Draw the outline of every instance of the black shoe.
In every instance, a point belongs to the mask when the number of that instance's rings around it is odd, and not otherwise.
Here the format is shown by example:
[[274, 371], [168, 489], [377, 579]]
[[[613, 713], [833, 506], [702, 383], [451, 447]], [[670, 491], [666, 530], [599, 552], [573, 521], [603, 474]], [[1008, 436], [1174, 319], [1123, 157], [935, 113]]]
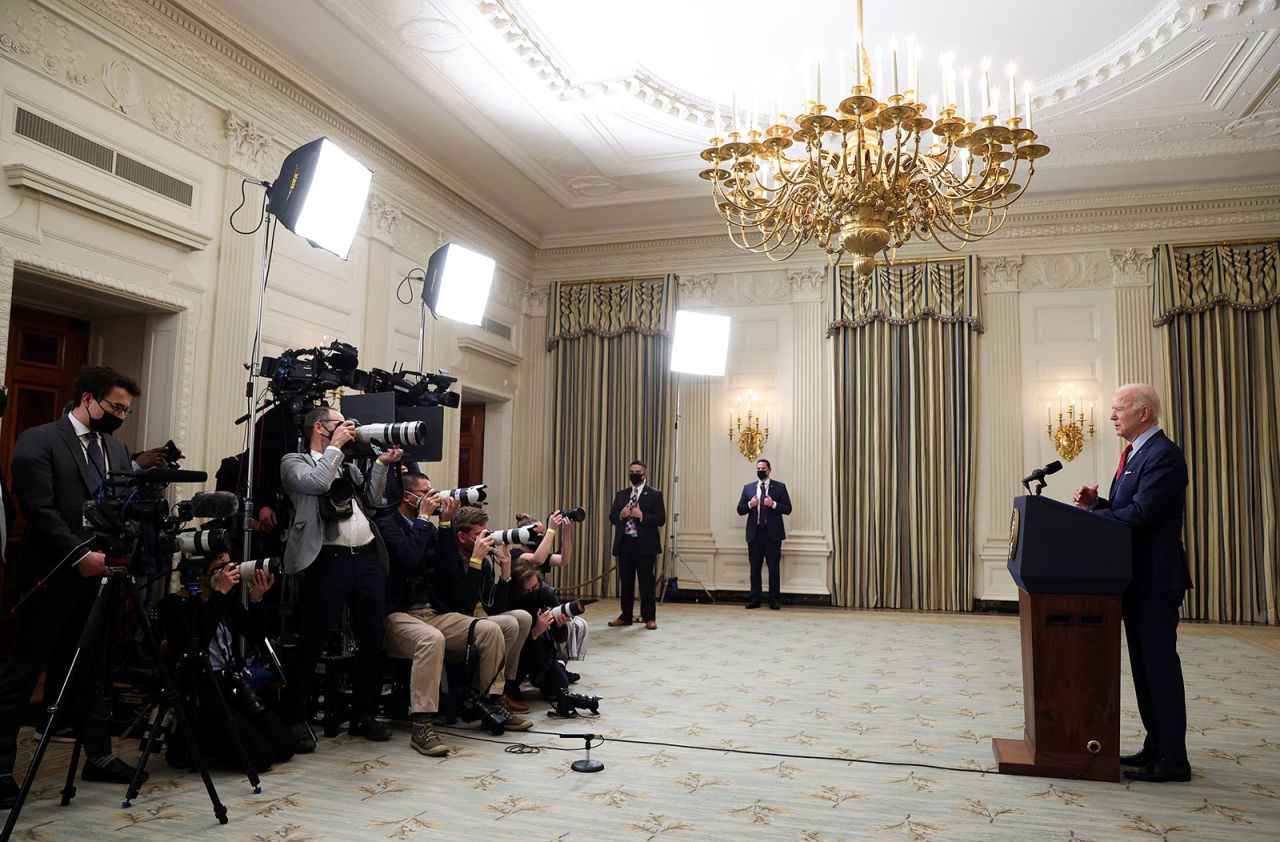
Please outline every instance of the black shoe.
[[294, 745], [295, 753], [302, 754], [306, 754], [314, 752], [316, 748], [316, 742], [309, 728], [306, 723], [299, 722], [290, 726], [290, 731], [294, 741]]
[[772, 610], [780, 610], [781, 606], [778, 602], [770, 602], [768, 607]]
[[1119, 757], [1119, 762], [1121, 766], [1138, 767], [1144, 767], [1149, 765], [1158, 759], [1155, 753], [1145, 748], [1134, 755], [1123, 755]]
[[1124, 777], [1130, 780], [1150, 782], [1189, 782], [1191, 778], [1191, 769], [1188, 763], [1173, 764], [1161, 759], [1145, 767], [1124, 772]]
[[[132, 782], [136, 768], [113, 756], [105, 768], [91, 761], [86, 762], [81, 776], [82, 780], [89, 782], [106, 782], [120, 784], [128, 784]], [[144, 770], [140, 782], [145, 782], [150, 774]]]
[[746, 604], [745, 608], [749, 610], [752, 609], [756, 609], [761, 607], [761, 603], [758, 601], [750, 601]]
[[505, 683], [505, 689], [504, 694], [506, 698], [522, 702], [526, 699], [525, 698], [520, 686], [520, 682], [512, 680]]
[[578, 682], [581, 678], [580, 674], [566, 670], [567, 681], [571, 684]]
[[354, 736], [361, 736], [371, 741], [379, 742], [391, 739], [392, 733], [389, 727], [371, 715], [352, 720], [349, 724], [348, 733]]
[[15, 806], [20, 790], [19, 786], [12, 774], [6, 774], [0, 777], [0, 810], [10, 810]]

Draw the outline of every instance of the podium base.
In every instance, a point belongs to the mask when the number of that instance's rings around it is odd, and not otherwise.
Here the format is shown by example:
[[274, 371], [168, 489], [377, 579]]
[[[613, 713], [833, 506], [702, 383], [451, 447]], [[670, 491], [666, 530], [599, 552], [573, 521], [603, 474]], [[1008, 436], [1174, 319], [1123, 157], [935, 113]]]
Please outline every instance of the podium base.
[[1120, 767], [1118, 758], [1099, 755], [1052, 755], [1043, 753], [1037, 754], [1026, 740], [996, 738], [991, 741], [998, 773], [1005, 774], [1111, 782], [1116, 783], [1120, 781]]

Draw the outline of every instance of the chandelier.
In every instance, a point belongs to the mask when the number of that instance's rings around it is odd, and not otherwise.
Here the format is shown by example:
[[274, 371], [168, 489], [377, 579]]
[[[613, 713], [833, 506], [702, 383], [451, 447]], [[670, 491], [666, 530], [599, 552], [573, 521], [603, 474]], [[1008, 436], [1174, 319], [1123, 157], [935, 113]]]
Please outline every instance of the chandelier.
[[722, 128], [719, 104], [715, 108], [714, 135], [700, 157], [711, 165], [699, 175], [710, 182], [716, 207], [735, 246], [783, 261], [812, 239], [837, 263], [848, 253], [858, 276], [866, 279], [874, 270], [877, 254], [906, 244], [911, 238], [930, 239], [952, 253], [1001, 229], [1009, 206], [1020, 197], [1033, 174], [1035, 160], [1049, 154], [1032, 130], [1030, 84], [1023, 84], [1024, 108], [1019, 115], [1014, 65], [1008, 66], [1009, 96], [1002, 113], [998, 87], [991, 89], [989, 62], [981, 64], [979, 116], [971, 120], [971, 78], [967, 67], [957, 75], [952, 56], [942, 56], [941, 109], [936, 95], [927, 106], [921, 87], [920, 50], [908, 41], [900, 76], [898, 44], [890, 42], [891, 79], [883, 73], [884, 54], [877, 50], [874, 74], [863, 40], [862, 1], [858, 0], [852, 88], [846, 88], [844, 61], [840, 63], [839, 101], [833, 113], [821, 100], [821, 64], [816, 65], [814, 97], [804, 96], [803, 112], [792, 127], [774, 105], [775, 123], [763, 127], [754, 108], [742, 121], [735, 95], [728, 125]]
[[[1046, 403], [1047, 429], [1048, 436], [1058, 454], [1069, 462], [1075, 459], [1082, 451], [1085, 445], [1086, 419], [1082, 392], [1077, 390], [1076, 397], [1070, 398], [1065, 415], [1063, 411], [1063, 392], [1059, 389], [1058, 398], [1057, 429], [1053, 427], [1052, 403]], [[1094, 438], [1096, 429], [1094, 422], [1094, 406], [1091, 401], [1089, 405], [1087, 434], [1090, 439]], [[1069, 385], [1068, 392], [1075, 387]]]
[[749, 461], [754, 463], [759, 459], [769, 438], [769, 407], [765, 406], [762, 429], [758, 403], [753, 393], [749, 393], [744, 417], [742, 399], [738, 398], [734, 407], [729, 407], [728, 412], [729, 418], [728, 439], [731, 443], [737, 441], [740, 453]]

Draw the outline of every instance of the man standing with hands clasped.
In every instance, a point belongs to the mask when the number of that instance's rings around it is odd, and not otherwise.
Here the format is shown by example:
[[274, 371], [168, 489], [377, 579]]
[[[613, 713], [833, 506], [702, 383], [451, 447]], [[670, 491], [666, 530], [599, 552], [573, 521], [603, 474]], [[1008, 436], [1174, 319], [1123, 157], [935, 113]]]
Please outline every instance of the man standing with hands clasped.
[[1186, 707], [1182, 670], [1176, 648], [1180, 605], [1192, 584], [1182, 540], [1182, 531], [1188, 473], [1183, 453], [1159, 428], [1160, 402], [1153, 388], [1144, 384], [1123, 385], [1114, 395], [1111, 419], [1118, 435], [1127, 441], [1107, 499], [1098, 496], [1097, 486], [1082, 486], [1074, 495], [1075, 504], [1099, 517], [1131, 528], [1133, 577], [1122, 599], [1122, 612], [1140, 716], [1147, 734], [1141, 752], [1119, 758], [1122, 765], [1138, 767], [1124, 773], [1127, 779], [1153, 782], [1190, 781], [1191, 774], [1186, 749]]
[[633, 622], [634, 591], [636, 578], [640, 581], [641, 617], [649, 631], [657, 629], [655, 589], [657, 556], [662, 552], [660, 530], [666, 519], [662, 493], [647, 485], [647, 467], [637, 459], [629, 465], [630, 488], [621, 489], [615, 497], [609, 517], [615, 528], [613, 554], [617, 559], [621, 608], [620, 616], [608, 623], [611, 627], [630, 626]]
[[782, 516], [791, 514], [792, 508], [787, 490], [781, 482], [771, 480], [771, 463], [766, 458], [756, 461], [757, 481], [748, 483], [743, 488], [737, 508], [738, 515], [747, 515], [746, 534], [749, 555], [751, 591], [746, 609], [760, 608], [762, 587], [762, 565], [767, 561], [769, 572], [769, 607], [773, 610], [780, 610], [780, 568], [781, 544], [786, 536]]

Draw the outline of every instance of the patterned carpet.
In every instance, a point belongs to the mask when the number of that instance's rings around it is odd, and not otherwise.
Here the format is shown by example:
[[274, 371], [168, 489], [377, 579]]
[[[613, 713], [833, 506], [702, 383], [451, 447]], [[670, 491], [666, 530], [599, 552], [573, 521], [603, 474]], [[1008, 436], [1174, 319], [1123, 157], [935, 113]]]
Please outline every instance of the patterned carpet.
[[[1020, 735], [1022, 721], [1019, 643], [1015, 619], [801, 609], [744, 612], [740, 606], [671, 605], [661, 609], [659, 630], [605, 628], [614, 606], [603, 604], [591, 608], [592, 638], [580, 688], [606, 697], [598, 721], [548, 720], [534, 703], [535, 729], [573, 733], [595, 730], [613, 739], [592, 752], [607, 768], [594, 776], [568, 770], [582, 743], [536, 734], [501, 738], [544, 748], [537, 754], [514, 754], [481, 739], [446, 738], [457, 750], [442, 760], [413, 753], [404, 727], [389, 744], [342, 737], [263, 776], [263, 794], [254, 796], [243, 779], [225, 770], [214, 776], [232, 821], [219, 828], [199, 780], [153, 762], [153, 777], [131, 811], [119, 809], [123, 788], [85, 783], [68, 809], [56, 805], [66, 750], [50, 754], [14, 838], [26, 840], [195, 839], [307, 842], [452, 839], [587, 840], [1063, 840], [1275, 840], [1280, 820], [1280, 630], [1183, 626], [1181, 649], [1187, 679], [1193, 782], [1186, 784], [1108, 784], [993, 775], [990, 737]], [[1126, 666], [1122, 733], [1126, 750], [1140, 746], [1140, 733]]]

